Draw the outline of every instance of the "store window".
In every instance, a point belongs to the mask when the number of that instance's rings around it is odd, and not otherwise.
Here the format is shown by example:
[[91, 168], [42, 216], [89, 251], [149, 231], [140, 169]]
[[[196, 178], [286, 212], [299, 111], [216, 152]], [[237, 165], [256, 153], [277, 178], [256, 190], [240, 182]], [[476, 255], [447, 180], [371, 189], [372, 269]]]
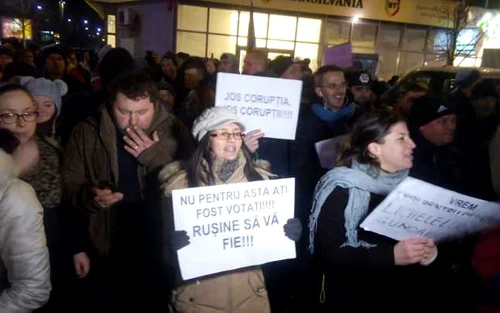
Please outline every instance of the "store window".
[[446, 65], [447, 57], [448, 56], [444, 53], [442, 54], [427, 54], [425, 55], [424, 66], [429, 67], [440, 67]]
[[399, 67], [399, 73], [405, 74], [419, 67], [425, 66], [424, 65], [424, 56], [422, 53], [408, 52], [402, 52], [401, 55], [401, 59]]
[[[177, 51], [182, 51], [194, 55], [205, 57], [219, 57], [224, 51], [244, 56], [247, 44], [250, 13], [246, 11], [203, 7], [188, 5], [179, 5], [177, 23]], [[316, 69], [321, 36], [322, 20], [284, 15], [253, 12], [256, 41], [256, 47], [266, 49], [269, 57], [280, 55], [287, 55], [295, 57], [311, 59], [311, 68]]]
[[269, 20], [269, 29], [268, 38], [271, 39], [289, 40], [291, 41], [295, 40], [297, 19], [296, 17], [280, 15], [271, 14]]
[[209, 24], [209, 33], [214, 33], [232, 35], [237, 35], [238, 27], [238, 11], [230, 10], [214, 9], [210, 9]]
[[116, 47], [116, 15], [107, 15], [106, 21], [107, 31], [107, 44], [109, 44], [112, 48]]
[[327, 45], [337, 45], [345, 43], [350, 40], [350, 30], [351, 24], [338, 21], [332, 21], [330, 20], [325, 23], [324, 31], [325, 35], [324, 34], [325, 41]]
[[208, 51], [207, 56], [210, 57], [219, 58], [222, 53], [228, 52], [234, 54], [236, 53], [236, 48], [237, 36], [230, 36], [216, 35], [208, 34]]
[[309, 58], [311, 61], [310, 66], [313, 71], [317, 69], [320, 66], [318, 58], [319, 46], [318, 44], [302, 43], [298, 42], [296, 43], [295, 52], [295, 56], [299, 56], [302, 59]]
[[298, 20], [297, 32], [296, 41], [307, 42], [317, 43], [320, 41], [321, 27], [321, 20], [318, 19], [300, 18]]
[[424, 51], [425, 47], [425, 43], [426, 37], [427, 32], [426, 29], [411, 28], [406, 28], [405, 33], [403, 40], [403, 50], [412, 51], [416, 51], [420, 52]]
[[177, 52], [185, 52], [191, 55], [196, 56], [206, 56], [206, 34], [195, 33], [179, 31], [177, 33]]
[[352, 35], [352, 42], [353, 46], [357, 47], [366, 48], [371, 48], [375, 47], [375, 41], [376, 35], [377, 25], [373, 24], [353, 24]]
[[398, 48], [399, 46], [401, 35], [403, 30], [403, 26], [387, 25], [380, 25], [378, 33], [377, 44], [378, 45], [382, 45], [388, 47]]
[[378, 77], [381, 79], [386, 80], [390, 79], [393, 75], [398, 75], [398, 67], [399, 51], [395, 50], [383, 49], [377, 49], [377, 53], [379, 56], [378, 73]]
[[208, 8], [195, 6], [180, 5], [178, 10], [177, 27], [178, 30], [187, 30], [192, 31], [207, 32], [207, 18]]

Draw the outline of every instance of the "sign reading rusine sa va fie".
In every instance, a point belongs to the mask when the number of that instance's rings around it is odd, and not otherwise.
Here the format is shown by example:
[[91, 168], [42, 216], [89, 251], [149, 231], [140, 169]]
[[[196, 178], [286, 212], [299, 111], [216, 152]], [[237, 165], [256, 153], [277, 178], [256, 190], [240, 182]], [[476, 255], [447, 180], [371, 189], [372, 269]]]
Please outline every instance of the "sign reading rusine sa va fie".
[[238, 115], [248, 131], [256, 129], [261, 129], [264, 133], [266, 137], [280, 139], [294, 140], [297, 126], [302, 86], [302, 81], [286, 79], [223, 73], [219, 73], [217, 77], [216, 97], [215, 104], [217, 106], [226, 107]]

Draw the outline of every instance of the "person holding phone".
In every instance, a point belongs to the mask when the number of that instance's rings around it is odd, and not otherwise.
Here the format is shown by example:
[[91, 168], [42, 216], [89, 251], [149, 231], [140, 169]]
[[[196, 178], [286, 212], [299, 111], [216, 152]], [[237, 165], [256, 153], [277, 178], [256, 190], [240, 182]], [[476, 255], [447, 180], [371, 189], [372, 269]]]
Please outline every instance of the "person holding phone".
[[79, 209], [85, 222], [87, 237], [80, 241], [80, 245], [75, 253], [86, 252], [91, 262], [89, 277], [92, 281], [91, 286], [98, 312], [113, 312], [126, 308], [136, 307], [145, 310], [146, 306], [154, 302], [149, 300], [153, 285], [149, 279], [153, 276], [150, 256], [152, 252], [150, 236], [154, 228], [151, 223], [150, 214], [155, 213], [148, 209], [148, 190], [156, 180], [157, 171], [166, 164], [176, 160], [189, 158], [194, 148], [194, 142], [185, 126], [159, 103], [158, 95], [155, 84], [145, 72], [134, 70], [118, 76], [110, 85], [110, 95], [108, 103], [99, 110], [96, 115], [76, 126], [67, 144], [63, 172], [65, 190], [64, 197], [75, 208]]

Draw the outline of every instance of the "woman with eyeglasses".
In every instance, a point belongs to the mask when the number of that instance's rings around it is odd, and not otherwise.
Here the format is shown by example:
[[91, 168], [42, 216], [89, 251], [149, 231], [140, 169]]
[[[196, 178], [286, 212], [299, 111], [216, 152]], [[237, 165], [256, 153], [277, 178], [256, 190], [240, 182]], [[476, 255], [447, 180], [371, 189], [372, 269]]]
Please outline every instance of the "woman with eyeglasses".
[[[173, 231], [173, 211], [171, 207], [171, 192], [176, 189], [253, 181], [269, 179], [275, 176], [266, 169], [264, 162], [254, 163], [251, 159], [248, 149], [242, 142], [244, 126], [232, 112], [220, 107], [214, 107], [205, 110], [200, 117], [195, 120], [192, 130], [193, 135], [199, 144], [193, 156], [186, 166], [176, 163], [169, 164], [160, 173], [161, 188], [166, 204], [163, 208], [166, 229], [168, 251], [166, 254], [174, 272], [178, 273], [178, 266], [176, 258], [176, 251], [190, 243], [186, 231]], [[261, 313], [270, 312], [268, 297], [262, 272], [260, 267], [251, 267], [243, 269], [217, 274], [191, 281], [182, 281], [177, 273], [171, 303], [175, 312], [184, 313], [204, 312]], [[297, 219], [290, 219], [284, 227], [285, 235], [296, 242], [300, 238], [301, 226]]]
[[[53, 269], [51, 273], [53, 291], [48, 306], [52, 306], [64, 298], [61, 293], [66, 289], [61, 286], [64, 279], [71, 276], [72, 268], [64, 268], [65, 274], [61, 274], [64, 264], [71, 264], [64, 261], [66, 257], [62, 244], [62, 216], [63, 210], [60, 209], [62, 192], [62, 180], [60, 172], [62, 157], [61, 151], [57, 143], [47, 139], [45, 134], [37, 133], [37, 120], [39, 113], [37, 103], [29, 90], [48, 90], [58, 84], [44, 79], [34, 79], [29, 82], [26, 87], [14, 84], [3, 85], [0, 89], [0, 128], [9, 130], [19, 139], [20, 144], [13, 155], [30, 159], [35, 159], [34, 153], [38, 153], [38, 157], [25, 172], [19, 177], [32, 186], [44, 210], [43, 216], [48, 248], [49, 248], [51, 265]], [[33, 93], [38, 96], [37, 92]]]

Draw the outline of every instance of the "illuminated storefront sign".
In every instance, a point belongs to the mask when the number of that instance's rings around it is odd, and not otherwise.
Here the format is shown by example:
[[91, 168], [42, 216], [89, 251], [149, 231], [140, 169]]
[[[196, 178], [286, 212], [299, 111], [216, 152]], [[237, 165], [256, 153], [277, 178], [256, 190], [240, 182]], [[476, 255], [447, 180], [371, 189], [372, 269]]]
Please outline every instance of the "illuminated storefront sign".
[[[453, 3], [447, 0], [270, 0], [266, 1], [254, 1], [254, 7], [261, 9], [282, 10], [306, 13], [346, 17], [361, 16], [366, 19], [405, 23], [427, 25], [441, 27], [450, 27], [453, 25], [452, 20], [452, 15]], [[232, 5], [249, 6], [249, 0], [201, 0], [204, 2], [223, 3]]]
[[[15, 37], [21, 39], [23, 38], [23, 30], [22, 23], [20, 19], [8, 18], [1, 18], [2, 24], [1, 23], [2, 33], [2, 38]], [[28, 40], [32, 40], [32, 29], [30, 20], [24, 20], [24, 39]]]

